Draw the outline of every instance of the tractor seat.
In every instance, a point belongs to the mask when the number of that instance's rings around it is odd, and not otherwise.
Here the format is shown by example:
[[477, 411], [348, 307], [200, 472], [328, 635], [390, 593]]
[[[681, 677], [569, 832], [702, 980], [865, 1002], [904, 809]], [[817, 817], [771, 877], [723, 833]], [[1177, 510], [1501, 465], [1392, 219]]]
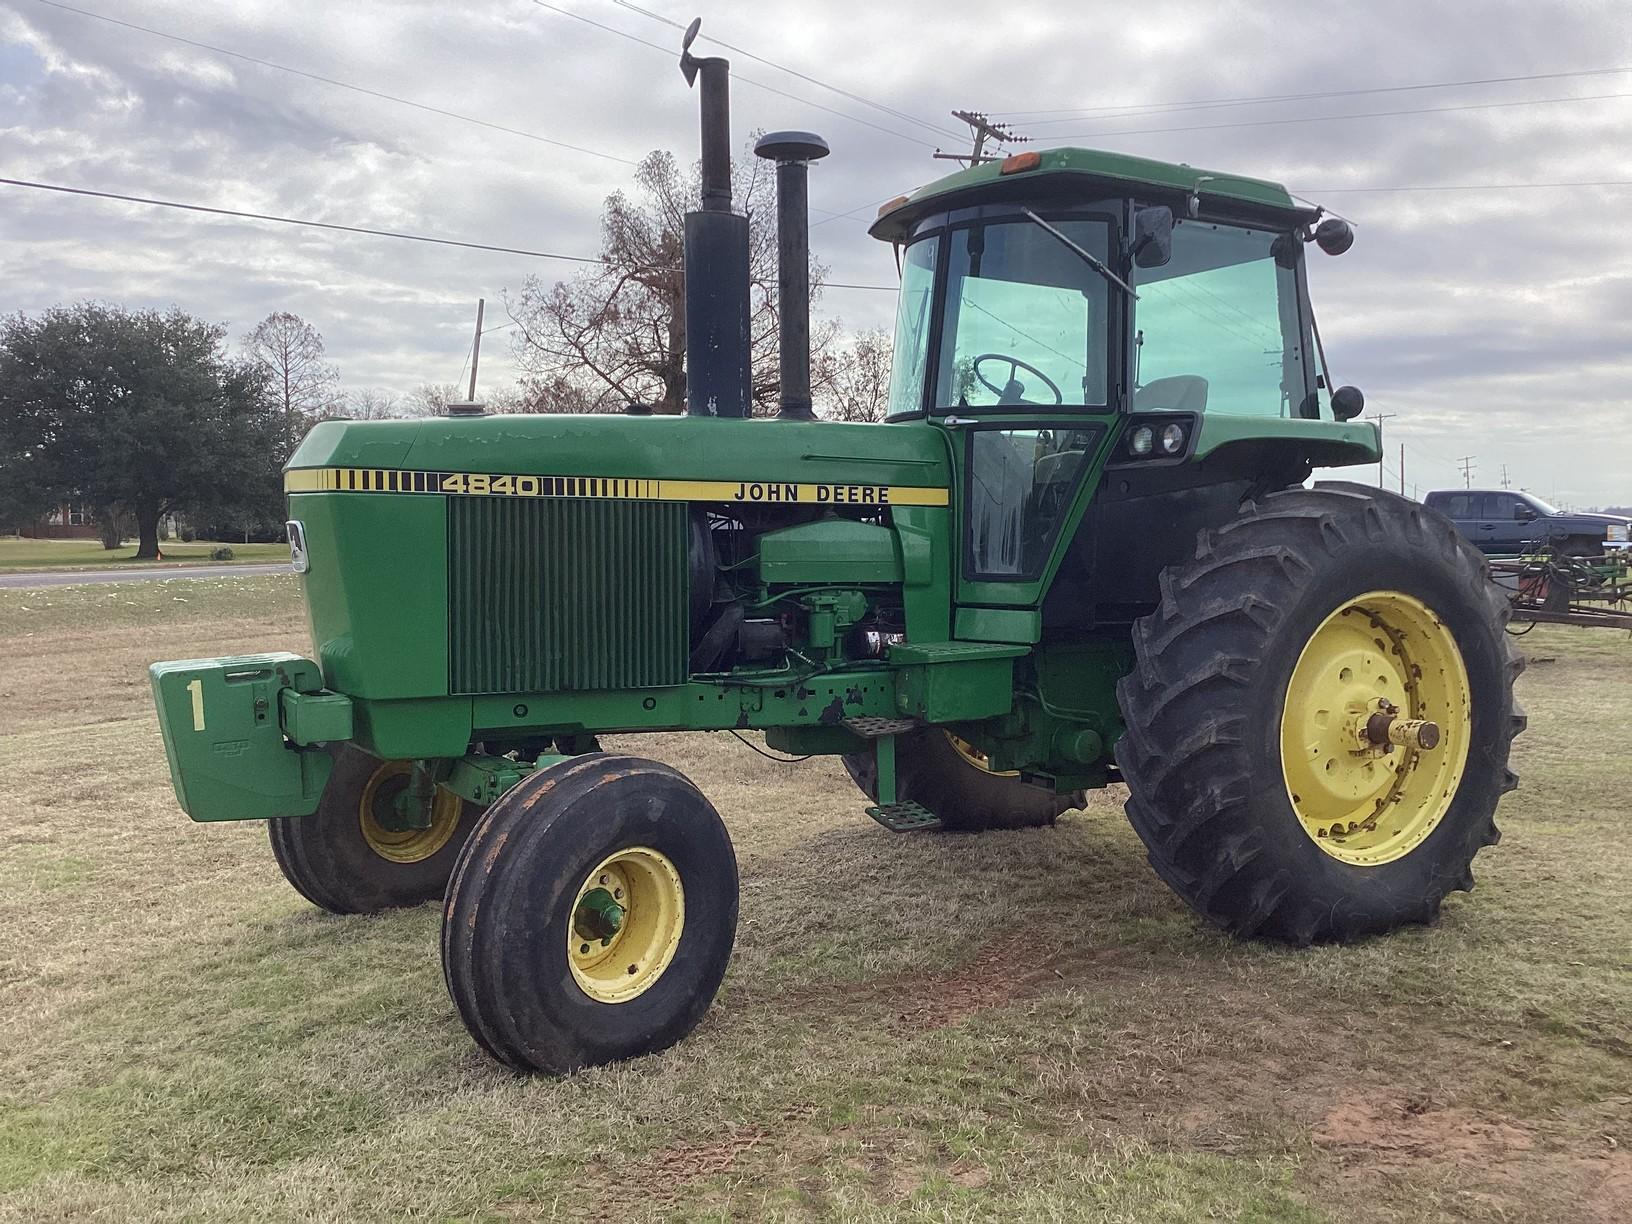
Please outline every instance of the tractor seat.
[[1157, 379], [1135, 390], [1133, 404], [1134, 411], [1178, 411], [1198, 413], [1205, 412], [1209, 386], [1207, 379], [1196, 375], [1178, 375]]

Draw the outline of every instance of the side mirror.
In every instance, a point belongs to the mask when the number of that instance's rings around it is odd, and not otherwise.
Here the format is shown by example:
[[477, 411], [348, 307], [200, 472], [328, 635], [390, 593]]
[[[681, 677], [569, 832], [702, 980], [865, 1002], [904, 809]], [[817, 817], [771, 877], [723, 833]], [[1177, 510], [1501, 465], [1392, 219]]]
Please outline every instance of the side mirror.
[[1163, 205], [1139, 208], [1134, 215], [1133, 237], [1130, 250], [1135, 266], [1144, 268], [1165, 266], [1170, 260], [1172, 255], [1172, 236], [1174, 220], [1172, 209]]
[[1346, 421], [1358, 416], [1363, 410], [1365, 405], [1364, 396], [1360, 389], [1351, 385], [1346, 385], [1336, 389], [1331, 398], [1333, 414], [1337, 420]]
[[1521, 504], [1514, 508], [1514, 514], [1513, 516], [1516, 521], [1529, 521], [1533, 520], [1537, 517], [1537, 513], [1532, 507]]
[[1347, 221], [1333, 217], [1320, 222], [1314, 232], [1314, 240], [1323, 252], [1333, 256], [1342, 254], [1352, 247], [1354, 240], [1353, 228]]

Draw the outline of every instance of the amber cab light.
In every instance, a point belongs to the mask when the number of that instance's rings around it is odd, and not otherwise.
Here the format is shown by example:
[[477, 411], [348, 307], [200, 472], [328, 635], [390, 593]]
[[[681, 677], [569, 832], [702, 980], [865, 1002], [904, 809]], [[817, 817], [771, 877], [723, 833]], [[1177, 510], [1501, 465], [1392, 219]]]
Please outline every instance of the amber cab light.
[[876, 215], [881, 218], [885, 215], [906, 204], [910, 198], [906, 195], [902, 195], [892, 199], [880, 206]]
[[1036, 151], [1028, 151], [1014, 154], [1003, 159], [1000, 166], [1000, 174], [1005, 175], [1032, 170], [1038, 166], [1041, 160], [1040, 153]]

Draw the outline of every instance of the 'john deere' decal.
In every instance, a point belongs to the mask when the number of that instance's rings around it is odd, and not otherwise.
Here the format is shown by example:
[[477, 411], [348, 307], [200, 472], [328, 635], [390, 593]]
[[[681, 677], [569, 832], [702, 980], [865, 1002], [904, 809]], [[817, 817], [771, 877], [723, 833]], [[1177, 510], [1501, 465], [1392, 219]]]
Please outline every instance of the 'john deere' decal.
[[290, 494], [328, 492], [443, 494], [467, 496], [559, 497], [713, 502], [792, 503], [873, 506], [947, 506], [948, 490], [942, 487], [790, 482], [699, 481], [419, 471], [335, 467], [291, 470], [285, 473], [285, 491]]

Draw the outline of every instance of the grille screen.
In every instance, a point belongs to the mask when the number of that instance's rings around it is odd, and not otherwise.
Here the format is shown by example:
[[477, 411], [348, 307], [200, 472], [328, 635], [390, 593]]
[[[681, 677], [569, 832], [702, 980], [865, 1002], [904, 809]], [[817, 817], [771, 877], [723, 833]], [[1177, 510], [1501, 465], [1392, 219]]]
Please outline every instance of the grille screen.
[[464, 695], [632, 688], [681, 684], [686, 680], [688, 652], [687, 509], [683, 503], [559, 498], [449, 497], [448, 504], [450, 692]]

